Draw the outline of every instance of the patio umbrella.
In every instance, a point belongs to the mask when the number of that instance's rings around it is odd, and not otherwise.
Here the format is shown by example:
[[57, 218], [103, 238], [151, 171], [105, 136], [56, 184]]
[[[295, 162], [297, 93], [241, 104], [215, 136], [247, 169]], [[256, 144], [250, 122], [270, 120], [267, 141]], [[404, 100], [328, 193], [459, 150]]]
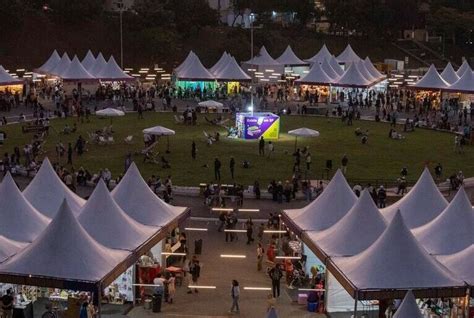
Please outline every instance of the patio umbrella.
[[153, 127], [147, 128], [143, 130], [144, 135], [145, 134], [157, 136], [167, 136], [167, 151], [165, 152], [169, 153], [169, 136], [174, 135], [175, 135], [175, 131], [162, 126], [155, 126]]
[[112, 118], [115, 117], [120, 117], [125, 115], [125, 113], [123, 111], [115, 109], [116, 108], [106, 108], [95, 112], [96, 116], [105, 117], [110, 117], [110, 120], [112, 124]]
[[297, 140], [298, 136], [301, 137], [317, 137], [321, 134], [317, 131], [312, 129], [306, 128], [302, 127], [304, 128], [300, 128], [293, 130], [288, 131], [288, 134], [294, 136], [295, 136], [295, 152], [296, 150], [297, 144]]
[[206, 100], [208, 101], [199, 102], [198, 105], [202, 107], [213, 108], [222, 108], [223, 106], [223, 104], [219, 102], [212, 100]]

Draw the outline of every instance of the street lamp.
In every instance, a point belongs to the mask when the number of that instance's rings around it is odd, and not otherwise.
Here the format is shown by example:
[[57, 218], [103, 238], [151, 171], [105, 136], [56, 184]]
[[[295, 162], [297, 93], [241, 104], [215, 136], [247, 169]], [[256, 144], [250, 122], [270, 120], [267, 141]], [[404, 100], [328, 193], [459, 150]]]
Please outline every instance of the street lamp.
[[[253, 34], [254, 29], [262, 29], [263, 27], [263, 25], [261, 24], [257, 26], [254, 26], [253, 23], [255, 16], [252, 12], [250, 15], [250, 27], [249, 25], [251, 36], [251, 42], [250, 44], [251, 56], [250, 60], [252, 61], [254, 57], [254, 49], [253, 51], [254, 43], [254, 38]], [[250, 106], [252, 114], [253, 114], [254, 107], [253, 96], [253, 86], [252, 86], [254, 79], [255, 73], [252, 77], [251, 85], [250, 87], [251, 99]]]
[[120, 65], [123, 70], [123, 17], [124, 5], [123, 0], [120, 0], [116, 3], [119, 10], [120, 29]]

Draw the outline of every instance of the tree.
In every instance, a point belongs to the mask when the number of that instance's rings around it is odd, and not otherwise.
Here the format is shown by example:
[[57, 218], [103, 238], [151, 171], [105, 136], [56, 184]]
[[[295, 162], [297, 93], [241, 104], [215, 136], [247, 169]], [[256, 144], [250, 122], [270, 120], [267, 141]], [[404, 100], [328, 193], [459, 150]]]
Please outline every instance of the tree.
[[69, 24], [73, 23], [77, 23], [86, 20], [92, 20], [99, 16], [103, 13], [104, 7], [104, 0], [70, 0], [66, 1], [62, 0], [49, 0], [49, 7], [52, 14], [58, 21]]

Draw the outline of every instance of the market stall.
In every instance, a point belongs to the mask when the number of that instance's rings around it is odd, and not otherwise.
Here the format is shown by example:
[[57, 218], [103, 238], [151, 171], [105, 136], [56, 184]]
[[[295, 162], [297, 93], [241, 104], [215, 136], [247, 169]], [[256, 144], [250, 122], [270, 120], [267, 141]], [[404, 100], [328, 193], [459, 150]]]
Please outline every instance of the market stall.
[[226, 86], [226, 94], [230, 95], [234, 95], [240, 92], [240, 87], [241, 83], [250, 82], [252, 78], [244, 72], [237, 62], [233, 56], [227, 55], [226, 59], [222, 63], [219, 67], [212, 72], [218, 82]]
[[241, 64], [243, 68], [251, 77], [259, 82], [277, 82], [281, 75], [284, 74], [284, 65], [281, 65], [279, 62], [272, 58], [264, 46], [262, 46], [260, 50], [258, 55], [254, 56], [251, 60], [246, 61]]
[[16, 78], [15, 78], [8, 73], [2, 65], [0, 65], [0, 96], [4, 93], [14, 94], [16, 93], [21, 94], [23, 90], [23, 81]]
[[417, 101], [421, 102], [426, 99], [429, 99], [434, 107], [439, 108], [441, 103], [442, 95], [442, 90], [446, 89], [450, 86], [440, 75], [436, 69], [434, 65], [431, 65], [427, 72], [420, 80], [410, 87], [416, 91], [416, 95], [415, 97]]
[[284, 65], [284, 70], [286, 77], [298, 77], [302, 76], [308, 72], [309, 68], [309, 63], [302, 60], [296, 56], [296, 55], [289, 44], [284, 52], [277, 58], [275, 60], [282, 65]]
[[180, 90], [184, 92], [189, 91], [198, 95], [205, 95], [214, 93], [217, 86], [216, 84], [214, 75], [209, 72], [202, 64], [197, 55], [196, 55], [191, 51], [184, 62], [174, 70], [175, 78], [175, 86]]
[[[318, 103], [329, 103], [331, 100], [330, 92], [332, 91], [330, 87], [332, 83], [336, 82], [338, 76], [329, 64], [325, 60], [322, 65], [318, 63], [316, 63], [311, 67], [310, 71], [299, 79], [295, 80], [295, 84], [300, 86], [302, 92], [306, 98], [310, 100], [310, 104], [313, 99], [318, 101]], [[332, 72], [331, 75], [336, 77], [332, 77], [326, 73], [322, 68], [325, 62], [327, 68]]]

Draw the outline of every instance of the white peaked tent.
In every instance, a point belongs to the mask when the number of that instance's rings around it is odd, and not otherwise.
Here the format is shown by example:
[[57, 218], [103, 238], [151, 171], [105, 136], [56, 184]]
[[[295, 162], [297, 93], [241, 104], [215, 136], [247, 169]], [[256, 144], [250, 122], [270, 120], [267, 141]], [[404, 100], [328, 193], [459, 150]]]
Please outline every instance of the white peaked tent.
[[[402, 215], [398, 212], [382, 235], [368, 248], [355, 256], [345, 257], [332, 257], [329, 265], [341, 273], [354, 289], [360, 291], [369, 290], [373, 291], [380, 290], [415, 289], [455, 288], [463, 287], [464, 283], [458, 279], [431, 256], [426, 251], [419, 243], [404, 223]], [[348, 291], [354, 295], [355, 290]]]
[[97, 55], [95, 63], [94, 63], [90, 69], [88, 69], [89, 73], [97, 78], [99, 74], [100, 74], [102, 70], [107, 64], [107, 62], [103, 56], [101, 52], [100, 51], [98, 55]]
[[0, 276], [26, 276], [31, 278], [73, 281], [80, 281], [85, 284], [97, 282], [101, 280], [129, 255], [129, 252], [109, 249], [96, 242], [81, 226], [69, 208], [65, 199], [54, 219], [35, 241], [13, 257], [0, 266]]
[[446, 89], [449, 85], [439, 74], [434, 65], [432, 64], [427, 72], [419, 81], [415, 83], [412, 87], [416, 89], [427, 90], [439, 90]]
[[88, 50], [87, 54], [85, 56], [81, 62], [81, 63], [85, 69], [89, 71], [93, 66], [96, 60], [96, 59], [91, 50]]
[[176, 74], [179, 80], [198, 81], [213, 81], [215, 78], [203, 65], [199, 59], [195, 54], [192, 59], [187, 65], [176, 72]]
[[50, 221], [50, 219], [40, 213], [27, 201], [18, 188], [10, 174], [8, 172], [0, 185], [0, 219], [3, 220], [0, 224], [0, 234], [12, 240], [24, 242], [33, 242], [39, 234], [44, 230]]
[[473, 264], [474, 256], [474, 243], [467, 248], [457, 253], [449, 255], [442, 255], [436, 256], [440, 263], [446, 267], [457, 276], [464, 280], [469, 286], [474, 287], [474, 268]]
[[103, 180], [100, 180], [81, 212], [77, 219], [82, 226], [89, 234], [93, 238], [101, 244], [109, 248], [133, 251], [143, 244], [158, 231], [158, 229], [141, 224], [129, 217], [118, 205], [113, 199]]
[[[325, 59], [321, 64], [321, 67], [324, 72], [334, 81], [338, 81], [336, 80], [339, 79], [340, 76], [338, 72], [335, 71], [333, 67], [329, 64], [329, 60]], [[337, 67], [340, 69], [340, 68], [338, 65]]]
[[309, 72], [310, 73], [305, 74], [302, 78], [295, 80], [295, 83], [299, 84], [316, 85], [321, 85], [328, 86], [334, 82], [335, 81], [333, 77], [329, 76], [322, 68], [321, 64], [317, 63], [315, 63], [311, 68]]
[[10, 257], [14, 255], [19, 251], [24, 248], [28, 245], [28, 243], [20, 242], [9, 239], [1, 235], [0, 236], [0, 263], [3, 262]]
[[0, 86], [11, 85], [18, 85], [23, 83], [22, 80], [20, 80], [11, 76], [3, 67], [3, 66], [0, 65]]
[[474, 94], [474, 76], [473, 72], [469, 71], [466, 71], [458, 80], [445, 90], [459, 93]]
[[65, 51], [60, 60], [49, 72], [49, 73], [57, 76], [61, 76], [64, 71], [68, 68], [71, 62], [70, 58], [69, 57]]
[[328, 60], [332, 57], [332, 55], [325, 44], [323, 44], [323, 45], [319, 51], [312, 57], [306, 60], [308, 62], [312, 64], [317, 63], [321, 64], [323, 61]]
[[472, 72], [472, 70], [467, 60], [464, 60], [462, 64], [456, 72], [456, 75], [457, 73], [458, 77], [462, 77], [467, 70], [468, 72], [468, 70]]
[[65, 71], [60, 74], [61, 78], [65, 81], [96, 81], [97, 79], [86, 70], [83, 66], [76, 55], [73, 59], [71, 62], [68, 67]]
[[280, 57], [279, 57], [275, 60], [282, 65], [289, 66], [307, 66], [308, 64], [309, 63], [305, 62], [296, 56], [296, 55], [289, 44], [287, 47]]
[[190, 51], [185, 59], [180, 65], [176, 67], [174, 71], [177, 73], [191, 64], [197, 57], [197, 55], [192, 51]]
[[453, 67], [451, 63], [449, 62], [444, 69], [440, 75], [447, 83], [452, 84], [459, 80], [460, 77], [456, 74], [456, 72]]
[[381, 209], [382, 215], [389, 221], [393, 219], [398, 210], [401, 210], [406, 225], [412, 229], [423, 225], [429, 222], [435, 218], [447, 207], [448, 203], [436, 186], [428, 168], [425, 168], [417, 182], [409, 192], [401, 199], [387, 208]]
[[366, 88], [370, 86], [373, 82], [363, 76], [357, 67], [355, 63], [349, 64], [349, 66], [341, 77], [336, 81], [335, 86], [344, 87]]
[[406, 295], [396, 312], [393, 318], [423, 318], [423, 316], [416, 302], [416, 300], [411, 290], [409, 290], [406, 294]]
[[[474, 214], [472, 211], [472, 206], [464, 189], [465, 188], [461, 188], [446, 209], [432, 221], [420, 227], [413, 230], [413, 233], [422, 246], [431, 254], [452, 254], [465, 249], [474, 243]], [[474, 258], [473, 265], [474, 267]]]
[[97, 78], [99, 78], [104, 81], [121, 81], [131, 80], [135, 79], [131, 76], [125, 73], [118, 65], [115, 60], [113, 56], [111, 56], [108, 61], [100, 71], [96, 75]]
[[282, 66], [279, 62], [272, 58], [266, 49], [263, 45], [260, 50], [258, 55], [257, 55], [252, 59], [248, 61], [245, 62], [246, 64], [262, 66]]
[[163, 201], [153, 193], [141, 176], [139, 170], [133, 162], [122, 179], [112, 192], [112, 196], [119, 205], [127, 214], [140, 223], [152, 226], [163, 226], [186, 212], [187, 208], [174, 206], [168, 204]]
[[329, 60], [328, 58], [328, 61], [330, 65], [336, 73], [340, 76], [344, 73], [344, 71], [341, 66], [333, 54]]
[[356, 202], [357, 198], [348, 184], [339, 168], [330, 182], [320, 195], [312, 202], [305, 207], [300, 209], [290, 209], [282, 211], [287, 215], [290, 222], [294, 224], [303, 231], [322, 231], [332, 226], [342, 218]]
[[211, 73], [215, 75], [216, 71], [220, 70], [223, 67], [227, 64], [228, 59], [230, 56], [231, 55], [226, 52], [224, 52], [220, 58], [209, 70]]
[[43, 73], [51, 73], [51, 72], [58, 63], [60, 62], [61, 58], [56, 50], [54, 50], [50, 57], [48, 59], [43, 65], [38, 68], [38, 72], [39, 71]]
[[235, 81], [237, 82], [250, 81], [251, 77], [244, 72], [237, 62], [234, 57], [231, 56], [230, 55], [226, 61], [226, 64], [213, 73], [218, 81]]
[[364, 63], [366, 68], [372, 76], [378, 79], [384, 78], [385, 76], [377, 70], [377, 69], [373, 64], [369, 57], [367, 56], [365, 60], [362, 62]]
[[378, 80], [378, 78], [373, 76], [367, 69], [363, 60], [359, 60], [361, 61], [355, 63], [357, 68], [362, 75], [367, 79], [372, 82], [374, 82]]
[[350, 44], [347, 45], [347, 46], [341, 54], [337, 56], [337, 58], [338, 62], [346, 64], [357, 62], [361, 60], [361, 58], [355, 53]]
[[318, 248], [322, 253], [320, 260], [328, 256], [353, 256], [363, 251], [373, 244], [385, 230], [387, 225], [385, 220], [377, 208], [369, 192], [365, 189], [362, 194], [353, 207], [333, 226], [321, 232], [305, 232], [308, 237]]
[[66, 199], [73, 213], [77, 215], [86, 201], [71, 191], [62, 181], [58, 176], [47, 157], [45, 157], [40, 168], [33, 179], [23, 192], [24, 197], [40, 212], [49, 218], [53, 218], [58, 210], [63, 200]]

